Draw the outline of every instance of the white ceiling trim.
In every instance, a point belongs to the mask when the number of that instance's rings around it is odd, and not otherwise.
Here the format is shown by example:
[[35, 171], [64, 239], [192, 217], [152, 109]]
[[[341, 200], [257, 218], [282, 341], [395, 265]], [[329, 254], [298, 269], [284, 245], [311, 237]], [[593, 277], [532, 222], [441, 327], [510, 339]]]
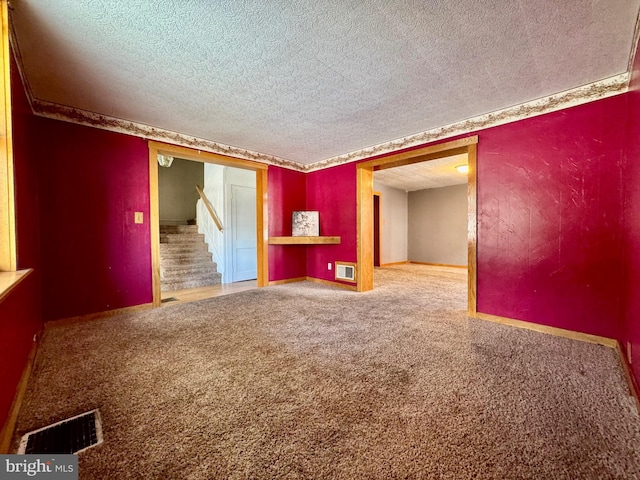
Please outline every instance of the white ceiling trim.
[[627, 92], [630, 78], [629, 71], [606, 79], [529, 102], [415, 134], [348, 153], [311, 164], [306, 165], [286, 159], [158, 128], [147, 125], [61, 105], [33, 98], [29, 99], [35, 115], [148, 139], [258, 162], [303, 172], [311, 172], [384, 154], [516, 121], [587, 103]]
[[621, 74], [596, 82], [525, 103], [419, 133], [352, 152], [307, 165], [305, 171], [309, 172], [369, 158], [428, 143], [435, 141], [529, 118], [628, 92], [630, 74], [626, 72]]

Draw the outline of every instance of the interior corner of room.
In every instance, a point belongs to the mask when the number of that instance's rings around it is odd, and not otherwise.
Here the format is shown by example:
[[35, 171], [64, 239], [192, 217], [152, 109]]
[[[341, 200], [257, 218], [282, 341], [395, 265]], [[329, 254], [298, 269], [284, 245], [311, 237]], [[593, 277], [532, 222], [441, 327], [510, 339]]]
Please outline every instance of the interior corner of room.
[[[224, 441], [226, 458], [205, 442], [198, 452], [180, 457], [203, 479], [212, 473], [196, 459], [207, 448], [221, 474], [265, 477], [268, 465], [310, 476], [349, 476], [350, 459], [374, 450], [380, 457], [356, 465], [363, 472], [410, 476], [412, 463], [433, 474], [430, 458], [443, 458], [445, 473], [464, 477], [463, 467], [491, 479], [518, 468], [538, 468], [549, 478], [632, 478], [640, 474], [638, 406], [640, 371], [640, 161], [640, 58], [637, 54], [640, 0], [602, 2], [518, 3], [516, 8], [461, 0], [444, 5], [344, 5], [328, 2], [284, 6], [250, 0], [237, 6], [161, 1], [162, 8], [116, 4], [105, 10], [95, 2], [0, 2], [2, 17], [0, 96], [0, 241], [0, 453], [13, 452], [20, 432], [99, 406], [105, 410], [105, 444], [79, 459], [89, 473], [109, 469], [107, 454], [173, 469], [157, 451], [144, 460], [119, 451], [112, 440], [123, 432], [140, 435], [156, 422], [196, 439], [204, 426], [192, 413], [165, 418], [127, 412], [111, 390], [119, 374], [130, 381], [121, 395], [140, 405], [205, 405], [220, 439], [226, 424], [240, 447]], [[65, 390], [66, 358], [97, 367], [86, 382], [104, 377], [104, 385]], [[294, 212], [317, 212], [317, 235], [294, 235]], [[65, 402], [47, 405], [35, 379], [39, 374]], [[284, 466], [272, 438], [280, 438], [296, 452]], [[501, 434], [530, 455], [511, 456]], [[149, 378], [168, 386], [163, 392], [134, 378]], [[314, 419], [296, 416], [307, 409], [327, 414]], [[481, 463], [485, 447], [496, 464]], [[33, 369], [46, 359], [55, 369]], [[357, 430], [371, 443], [352, 441]], [[354, 402], [372, 396], [378, 404]], [[427, 447], [431, 456], [413, 455]]]

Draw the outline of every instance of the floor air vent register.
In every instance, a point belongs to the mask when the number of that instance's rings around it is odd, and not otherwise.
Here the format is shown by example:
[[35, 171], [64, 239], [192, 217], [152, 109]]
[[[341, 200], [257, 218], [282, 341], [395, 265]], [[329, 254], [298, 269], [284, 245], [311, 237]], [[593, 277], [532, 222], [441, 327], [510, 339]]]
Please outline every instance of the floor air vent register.
[[103, 441], [101, 421], [98, 409], [73, 417], [25, 434], [21, 439], [18, 454], [72, 454], [80, 452], [88, 448], [99, 444]]

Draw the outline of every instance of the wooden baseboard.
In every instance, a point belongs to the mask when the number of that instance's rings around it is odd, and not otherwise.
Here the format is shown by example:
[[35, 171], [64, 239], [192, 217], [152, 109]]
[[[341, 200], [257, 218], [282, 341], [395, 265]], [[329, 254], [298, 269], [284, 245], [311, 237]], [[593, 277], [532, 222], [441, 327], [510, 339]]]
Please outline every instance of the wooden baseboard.
[[304, 281], [308, 278], [306, 277], [297, 277], [293, 278], [274, 281], [270, 281], [268, 285], [271, 286], [280, 285]]
[[115, 316], [123, 313], [140, 311], [153, 308], [153, 303], [148, 303], [144, 304], [138, 305], [111, 310], [66, 318], [57, 320], [49, 320], [45, 322], [45, 328], [49, 328], [53, 327], [62, 326], [93, 320], [100, 318]]
[[381, 268], [392, 266], [401, 265], [405, 265], [410, 263], [408, 260], [406, 261], [393, 262], [381, 264], [380, 265]]
[[349, 285], [337, 282], [320, 279], [312, 277], [306, 277], [306, 280], [311, 282], [329, 286], [337, 287], [348, 290], [353, 291], [357, 291], [357, 285]]
[[429, 266], [448, 267], [466, 269], [469, 267], [465, 265], [443, 264], [439, 263], [424, 262], [414, 261], [410, 261], [407, 263], [414, 264], [425, 265]]
[[637, 411], [640, 413], [640, 387], [637, 382], [635, 378], [628, 358], [626, 354], [626, 350], [621, 342], [617, 342], [617, 348], [626, 378], [630, 394], [634, 397], [636, 404]]
[[556, 336], [603, 345], [612, 348], [618, 348], [618, 344], [617, 340], [606, 337], [588, 334], [540, 324], [482, 313], [476, 311], [476, 315], [470, 315], [471, 317], [487, 321], [535, 331]]
[[27, 362], [17, 386], [13, 401], [9, 410], [7, 418], [0, 432], [0, 454], [8, 454], [10, 449], [19, 411], [25, 395], [29, 379], [34, 366], [37, 355], [38, 348], [42, 334], [42, 329], [36, 335], [28, 357]]
[[281, 285], [291, 283], [299, 282], [303, 281], [307, 281], [324, 285], [337, 287], [353, 291], [357, 291], [357, 287], [354, 285], [349, 285], [337, 282], [330, 281], [307, 276], [308, 277], [298, 277], [294, 278], [275, 281], [270, 281], [269, 286]]

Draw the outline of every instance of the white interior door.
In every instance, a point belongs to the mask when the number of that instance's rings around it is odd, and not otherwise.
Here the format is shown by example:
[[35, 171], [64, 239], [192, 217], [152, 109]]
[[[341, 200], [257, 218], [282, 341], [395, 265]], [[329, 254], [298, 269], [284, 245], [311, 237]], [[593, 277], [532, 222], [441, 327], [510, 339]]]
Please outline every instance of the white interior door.
[[232, 282], [244, 281], [257, 278], [256, 211], [256, 189], [249, 187], [230, 184], [231, 233]]

